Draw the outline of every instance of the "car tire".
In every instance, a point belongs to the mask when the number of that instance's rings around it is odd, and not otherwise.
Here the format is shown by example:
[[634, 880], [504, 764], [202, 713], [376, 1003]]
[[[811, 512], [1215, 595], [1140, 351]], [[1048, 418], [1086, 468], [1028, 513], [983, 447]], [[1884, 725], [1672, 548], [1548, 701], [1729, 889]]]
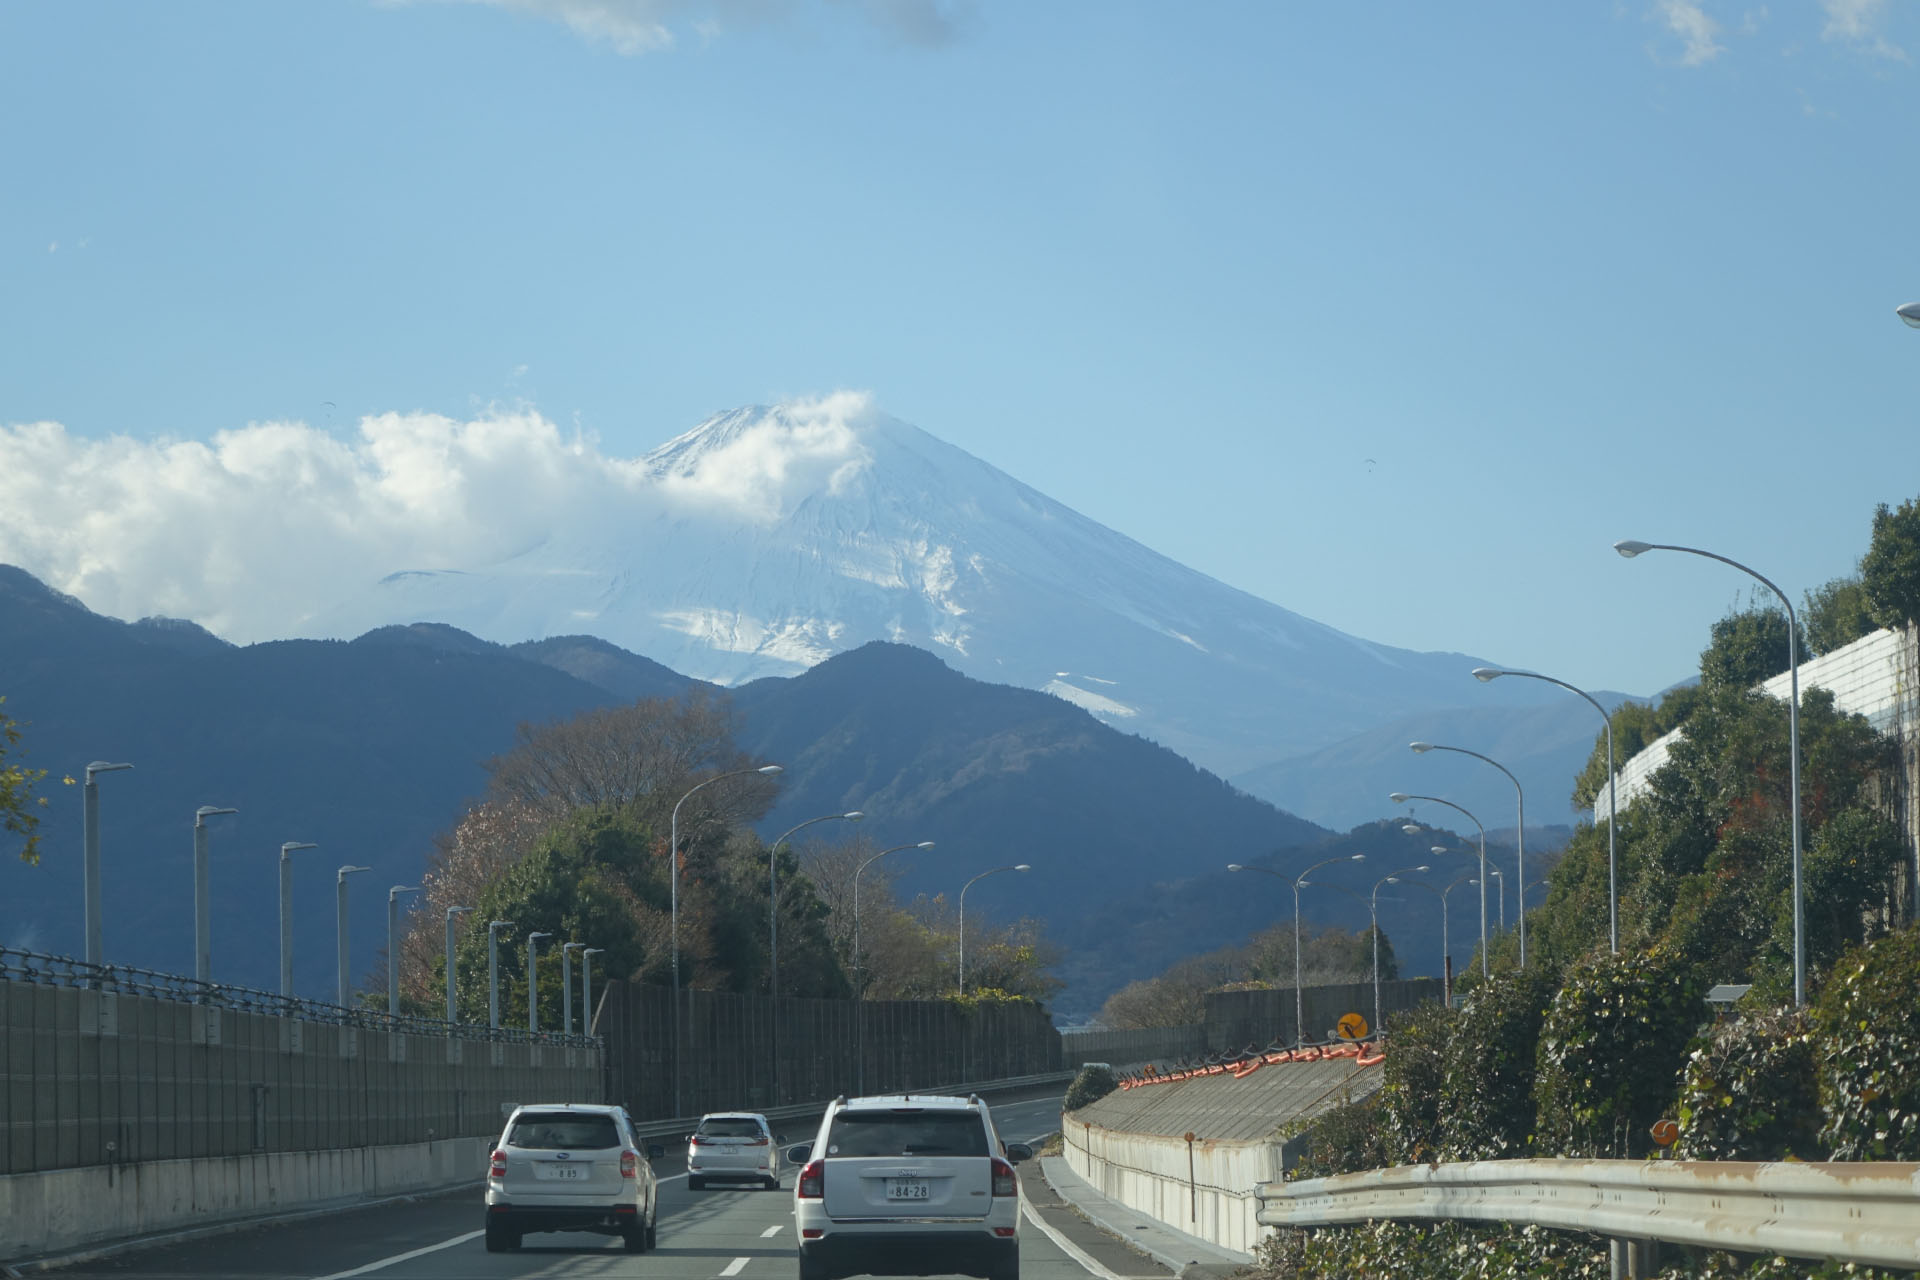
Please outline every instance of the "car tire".
[[707, 1182], [704, 1178], [689, 1176], [688, 1181], [688, 1188], [695, 1191], [704, 1190]]
[[987, 1280], [1020, 1280], [1020, 1260], [1016, 1243], [1013, 1248], [1006, 1250], [1004, 1259], [991, 1268]]
[[637, 1226], [625, 1229], [622, 1233], [622, 1241], [626, 1252], [635, 1254], [645, 1252], [647, 1248], [647, 1233], [645, 1228]]
[[658, 1244], [658, 1232], [657, 1219], [649, 1221], [644, 1229], [645, 1241], [645, 1247], [650, 1250], [657, 1248]]
[[506, 1228], [488, 1225], [485, 1231], [485, 1247], [488, 1252], [502, 1252], [518, 1249], [521, 1243], [520, 1233]]
[[779, 1178], [775, 1177], [769, 1177], [764, 1181], [765, 1189], [772, 1191], [777, 1191], [781, 1189], [781, 1184]]
[[830, 1270], [824, 1261], [812, 1259], [803, 1250], [798, 1256], [798, 1280], [834, 1280]]

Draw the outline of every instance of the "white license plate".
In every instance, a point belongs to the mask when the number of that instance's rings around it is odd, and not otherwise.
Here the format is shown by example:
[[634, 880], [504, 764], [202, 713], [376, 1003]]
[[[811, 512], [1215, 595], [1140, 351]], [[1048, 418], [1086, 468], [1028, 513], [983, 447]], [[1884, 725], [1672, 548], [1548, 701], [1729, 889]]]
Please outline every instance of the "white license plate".
[[891, 1201], [922, 1201], [930, 1199], [931, 1191], [929, 1182], [922, 1179], [893, 1178], [887, 1180], [887, 1199]]
[[564, 1164], [555, 1162], [539, 1162], [534, 1165], [535, 1179], [550, 1180], [576, 1180], [588, 1178], [588, 1169], [584, 1166]]

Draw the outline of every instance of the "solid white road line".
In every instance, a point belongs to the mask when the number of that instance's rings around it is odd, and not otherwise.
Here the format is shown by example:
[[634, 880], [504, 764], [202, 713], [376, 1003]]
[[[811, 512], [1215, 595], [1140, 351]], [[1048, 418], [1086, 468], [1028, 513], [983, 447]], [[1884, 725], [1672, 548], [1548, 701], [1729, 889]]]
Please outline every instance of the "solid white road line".
[[761, 1234], [761, 1238], [768, 1238], [774, 1236], [782, 1229], [782, 1224], [777, 1223], [766, 1228]]
[[1070, 1259], [1099, 1280], [1126, 1280], [1099, 1263], [1065, 1236], [1045, 1221], [1028, 1200], [1021, 1186], [1020, 1191], [1020, 1205], [1027, 1219]]
[[317, 1278], [317, 1280], [343, 1280], [383, 1269], [405, 1261], [472, 1241], [484, 1235], [484, 1231], [473, 1231], [441, 1242], [392, 1256], [348, 1270]]
[[720, 1277], [737, 1277], [749, 1262], [749, 1257], [736, 1257], [720, 1273]]

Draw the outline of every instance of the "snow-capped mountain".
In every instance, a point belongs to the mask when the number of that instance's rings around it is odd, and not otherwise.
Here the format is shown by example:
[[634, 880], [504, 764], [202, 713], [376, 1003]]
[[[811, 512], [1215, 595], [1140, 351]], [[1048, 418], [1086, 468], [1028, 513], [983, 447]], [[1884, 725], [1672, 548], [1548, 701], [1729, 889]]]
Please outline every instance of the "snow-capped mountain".
[[588, 632], [687, 674], [723, 684], [796, 672], [872, 639], [923, 646], [975, 678], [1051, 691], [1120, 728], [1154, 739], [1224, 776], [1296, 754], [1421, 709], [1468, 704], [1536, 705], [1541, 695], [1522, 688], [1477, 688], [1466, 674], [1476, 660], [1456, 654], [1417, 653], [1365, 642], [1216, 581], [1078, 514], [969, 454], [851, 398], [723, 413], [628, 465], [621, 499], [592, 513], [555, 511], [546, 537], [493, 564], [402, 566], [360, 595], [309, 620], [307, 634], [350, 636], [390, 622], [438, 621], [505, 643]]

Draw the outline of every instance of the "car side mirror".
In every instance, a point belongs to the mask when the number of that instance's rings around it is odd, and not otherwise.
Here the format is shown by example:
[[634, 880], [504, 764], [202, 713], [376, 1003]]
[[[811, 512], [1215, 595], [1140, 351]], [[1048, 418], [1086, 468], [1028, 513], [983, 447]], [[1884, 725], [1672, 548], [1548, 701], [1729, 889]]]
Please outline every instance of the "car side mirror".
[[810, 1161], [812, 1152], [812, 1144], [797, 1144], [787, 1148], [784, 1154], [788, 1162], [798, 1165], [805, 1165]]
[[1010, 1143], [1005, 1145], [1006, 1157], [1010, 1163], [1017, 1164], [1034, 1159], [1034, 1151], [1030, 1145], [1023, 1143]]
[[786, 1136], [776, 1134], [774, 1138], [774, 1143], [784, 1145], [788, 1141]]
[[665, 1149], [662, 1144], [654, 1143], [648, 1145], [646, 1149], [649, 1160], [655, 1160], [664, 1158], [665, 1154]]
[[490, 1155], [497, 1151], [499, 1144], [497, 1140], [494, 1140], [489, 1142], [488, 1153]]

